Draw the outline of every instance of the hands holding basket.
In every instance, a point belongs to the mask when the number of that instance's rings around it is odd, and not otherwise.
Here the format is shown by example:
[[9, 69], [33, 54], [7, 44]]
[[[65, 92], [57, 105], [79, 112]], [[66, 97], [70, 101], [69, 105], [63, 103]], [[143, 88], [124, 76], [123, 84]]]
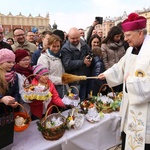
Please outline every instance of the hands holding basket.
[[2, 97], [0, 101], [4, 103], [6, 105], [8, 105], [14, 108], [15, 108], [19, 105], [17, 104], [19, 103], [15, 102], [15, 98], [11, 96], [4, 96], [3, 99]]

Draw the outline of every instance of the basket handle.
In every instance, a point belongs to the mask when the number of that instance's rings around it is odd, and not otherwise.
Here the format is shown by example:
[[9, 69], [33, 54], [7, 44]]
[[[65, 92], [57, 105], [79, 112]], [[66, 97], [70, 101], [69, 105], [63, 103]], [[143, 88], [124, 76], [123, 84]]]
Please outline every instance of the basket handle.
[[25, 112], [27, 118], [28, 116], [28, 115], [24, 107], [24, 106], [19, 103], [16, 103], [23, 109], [24, 113]]
[[48, 115], [48, 113], [52, 107], [56, 107], [56, 108], [59, 114], [60, 112], [57, 106], [55, 105], [51, 105], [47, 110], [44, 118], [42, 119], [45, 121]]
[[108, 86], [111, 90], [113, 94], [114, 99], [115, 98], [115, 94], [113, 88], [111, 86], [110, 88], [108, 84], [103, 84], [100, 88], [98, 93], [100, 94], [103, 88], [103, 87]]
[[70, 86], [70, 88], [75, 88], [79, 96], [79, 91], [77, 87], [75, 86]]
[[28, 78], [35, 76], [33, 77], [37, 76], [41, 77], [41, 75], [36, 74], [32, 74], [28, 76], [27, 76], [25, 80], [24, 79], [23, 87], [25, 87], [27, 79], [30, 79]]

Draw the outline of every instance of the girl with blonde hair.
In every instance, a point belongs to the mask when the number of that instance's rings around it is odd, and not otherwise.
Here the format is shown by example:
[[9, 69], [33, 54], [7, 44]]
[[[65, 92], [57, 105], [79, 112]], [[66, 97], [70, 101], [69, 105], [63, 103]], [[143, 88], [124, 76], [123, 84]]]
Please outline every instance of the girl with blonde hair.
[[19, 101], [19, 97], [20, 97], [19, 93], [18, 82], [18, 77], [14, 71], [12, 69], [14, 65], [15, 60], [15, 56], [13, 52], [11, 50], [7, 49], [1, 49], [0, 52], [0, 131], [4, 131], [2, 132], [0, 132], [0, 138], [1, 140], [0, 145], [0, 149], [4, 147], [13, 142], [14, 124], [14, 111], [16, 111], [12, 108], [16, 108], [18, 105], [17, 101]]

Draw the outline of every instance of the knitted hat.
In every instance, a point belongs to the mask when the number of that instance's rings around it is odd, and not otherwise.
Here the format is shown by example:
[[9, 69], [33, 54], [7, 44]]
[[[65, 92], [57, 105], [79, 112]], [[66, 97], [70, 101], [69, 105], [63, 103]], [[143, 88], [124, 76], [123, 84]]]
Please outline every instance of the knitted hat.
[[124, 32], [128, 31], [132, 31], [136, 30], [143, 29], [146, 27], [146, 21], [147, 21], [145, 17], [141, 16], [139, 16], [139, 15], [135, 13], [130, 13], [132, 14], [129, 14], [127, 19], [122, 22], [122, 28]]
[[[43, 75], [48, 74], [49, 74], [49, 72], [48, 68], [47, 68], [41, 64], [34, 66], [33, 67], [33, 74]], [[37, 77], [38, 79], [38, 76]]]
[[11, 62], [9, 61], [15, 62], [15, 55], [13, 51], [5, 48], [4, 48], [0, 50], [0, 64], [1, 64], [5, 62]]
[[15, 62], [17, 63], [25, 57], [30, 55], [29, 54], [26, 50], [22, 49], [17, 49], [15, 52], [15, 57], [16, 55]]

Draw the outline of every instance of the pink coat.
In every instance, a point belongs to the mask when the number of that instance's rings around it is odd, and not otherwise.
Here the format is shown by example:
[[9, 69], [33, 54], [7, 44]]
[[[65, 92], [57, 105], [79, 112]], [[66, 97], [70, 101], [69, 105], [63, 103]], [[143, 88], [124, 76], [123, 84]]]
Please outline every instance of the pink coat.
[[[65, 107], [64, 103], [63, 103], [61, 98], [59, 97], [58, 93], [55, 88], [54, 84], [49, 80], [48, 79], [48, 83], [50, 90], [50, 91], [52, 94], [51, 102], [48, 104], [47, 108], [48, 108], [52, 105], [56, 105], [61, 107]], [[41, 118], [42, 118], [43, 107], [43, 103], [42, 101], [34, 100], [33, 102], [28, 105], [30, 105], [31, 113], [35, 116]], [[34, 78], [32, 81], [33, 86], [34, 85], [37, 85], [38, 84], [38, 80]], [[49, 111], [49, 115], [51, 113], [52, 109]]]

